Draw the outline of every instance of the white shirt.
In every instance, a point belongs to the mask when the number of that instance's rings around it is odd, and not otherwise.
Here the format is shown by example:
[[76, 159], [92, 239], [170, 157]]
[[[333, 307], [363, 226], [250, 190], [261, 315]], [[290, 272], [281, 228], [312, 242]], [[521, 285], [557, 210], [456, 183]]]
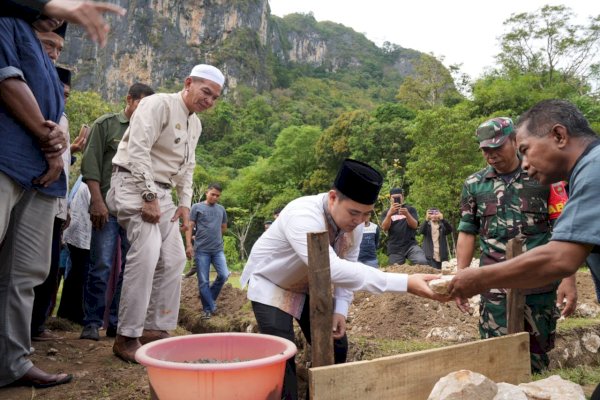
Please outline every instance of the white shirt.
[[92, 227], [89, 211], [90, 201], [91, 196], [87, 185], [82, 181], [70, 204], [70, 212], [71, 220], [69, 225], [63, 233], [63, 240], [64, 242], [81, 249], [89, 250], [90, 246]]
[[[325, 193], [314, 196], [301, 197], [289, 203], [268, 230], [264, 232], [254, 245], [240, 279], [242, 287], [248, 285], [248, 300], [276, 307], [299, 319], [308, 291], [308, 266], [307, 233], [328, 231], [323, 208]], [[407, 274], [386, 273], [363, 264], [356, 261], [358, 257], [363, 230], [363, 224], [352, 232], [352, 242], [345, 259], [339, 258], [334, 251], [333, 247], [329, 247], [331, 278], [334, 288], [334, 312], [346, 316], [352, 299], [353, 291], [362, 290], [374, 293], [391, 292], [406, 292], [408, 279]]]
[[[61, 156], [63, 161], [63, 167], [66, 178], [67, 183], [67, 189], [69, 185], [69, 171], [71, 163], [70, 143], [69, 126], [68, 120], [65, 114], [63, 113], [60, 118], [59, 125], [65, 134], [66, 144], [66, 151], [63, 152]], [[56, 217], [64, 221], [67, 219], [68, 209], [66, 197], [58, 197], [58, 209]]]
[[146, 191], [157, 193], [155, 181], [176, 187], [180, 206], [191, 207], [192, 191], [192, 178], [195, 165], [195, 149], [202, 130], [201, 122], [194, 113], [190, 113], [183, 101], [182, 92], [170, 94], [157, 94], [145, 97], [141, 100], [119, 145], [115, 156], [112, 160], [113, 164], [126, 168], [130, 171], [140, 189], [140, 194]]

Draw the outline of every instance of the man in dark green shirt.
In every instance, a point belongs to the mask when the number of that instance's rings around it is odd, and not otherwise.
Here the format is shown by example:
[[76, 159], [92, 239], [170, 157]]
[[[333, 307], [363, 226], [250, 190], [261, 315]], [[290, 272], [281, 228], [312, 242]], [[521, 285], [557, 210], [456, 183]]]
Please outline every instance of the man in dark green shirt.
[[[121, 269], [124, 268], [127, 251], [129, 246], [125, 231], [118, 225], [116, 217], [110, 214], [105, 202], [106, 194], [109, 190], [112, 171], [112, 161], [120, 141], [129, 126], [129, 121], [141, 99], [155, 93], [149, 86], [137, 82], [129, 88], [124, 111], [106, 114], [96, 120], [91, 128], [88, 144], [83, 156], [81, 169], [83, 177], [89, 188], [91, 197], [90, 216], [93, 225], [90, 252], [90, 264], [84, 288], [84, 327], [80, 339], [100, 340], [98, 330], [103, 324], [107, 286], [119, 239], [121, 243]], [[122, 273], [111, 303], [107, 336], [116, 336], [119, 294], [122, 278]]]

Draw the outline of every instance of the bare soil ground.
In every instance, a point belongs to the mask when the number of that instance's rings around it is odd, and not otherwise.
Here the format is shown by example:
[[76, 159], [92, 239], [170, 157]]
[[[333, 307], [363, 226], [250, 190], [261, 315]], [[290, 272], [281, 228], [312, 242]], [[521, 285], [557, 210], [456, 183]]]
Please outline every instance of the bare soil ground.
[[[34, 342], [35, 351], [30, 357], [36, 365], [48, 371], [56, 372], [60, 371], [72, 373], [75, 379], [69, 384], [47, 389], [17, 388], [0, 388], [0, 399], [9, 400], [41, 399], [52, 400], [77, 399], [100, 399], [104, 400], [121, 399], [148, 399], [150, 395], [145, 369], [141, 365], [125, 363], [112, 354], [112, 339], [105, 337], [103, 331], [99, 342], [78, 339], [81, 327], [54, 319], [49, 324], [55, 333], [62, 335], [64, 339], [51, 342]], [[440, 339], [427, 339], [427, 335], [434, 327], [453, 327], [460, 340], [467, 341], [477, 339], [477, 318], [460, 313], [454, 304], [443, 304], [409, 295], [357, 293], [349, 314], [348, 332], [350, 341], [349, 360], [370, 359], [387, 355], [395, 351], [380, 345], [382, 339], [418, 341], [440, 341]], [[256, 331], [256, 325], [244, 292], [229, 285], [225, 286], [218, 301], [218, 313], [207, 321], [201, 320], [196, 277], [184, 279], [182, 287], [182, 305], [180, 315], [180, 328], [174, 334], [234, 331]], [[578, 275], [579, 302], [596, 305], [593, 285], [589, 272], [581, 271]], [[427, 266], [391, 266], [388, 271], [413, 273], [433, 271]], [[308, 356], [302, 339], [298, 339], [297, 343], [301, 351], [298, 356], [300, 377], [303, 371], [302, 365]], [[566, 346], [573, 338], [566, 338], [557, 340], [557, 347]], [[565, 353], [565, 347], [555, 350]]]

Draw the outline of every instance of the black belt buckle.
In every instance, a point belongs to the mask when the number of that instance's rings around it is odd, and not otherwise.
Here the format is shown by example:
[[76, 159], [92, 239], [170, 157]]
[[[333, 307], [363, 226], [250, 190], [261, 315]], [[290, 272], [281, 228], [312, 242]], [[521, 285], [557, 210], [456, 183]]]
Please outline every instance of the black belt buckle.
[[161, 188], [166, 190], [170, 190], [172, 188], [170, 184], [168, 184], [160, 182], [155, 182], [156, 185]]
[[118, 165], [113, 165], [112, 171], [113, 173], [118, 172], [124, 172], [129, 173], [131, 172], [127, 169]]

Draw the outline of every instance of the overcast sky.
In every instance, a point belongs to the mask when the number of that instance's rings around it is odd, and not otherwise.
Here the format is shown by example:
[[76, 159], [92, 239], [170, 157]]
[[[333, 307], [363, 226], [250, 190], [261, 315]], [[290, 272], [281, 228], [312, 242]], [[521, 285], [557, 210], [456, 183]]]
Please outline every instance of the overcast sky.
[[272, 14], [280, 16], [296, 12], [308, 13], [312, 11], [317, 21], [327, 20], [343, 24], [365, 35], [379, 46], [385, 41], [427, 53], [433, 53], [436, 57], [445, 56], [444, 65], [463, 63], [462, 70], [474, 78], [479, 77], [486, 67], [494, 66], [494, 56], [499, 52], [498, 37], [506, 32], [503, 22], [513, 13], [533, 12], [545, 5], [557, 5], [562, 4], [572, 9], [579, 24], [587, 25], [588, 17], [600, 15], [600, 0], [565, 0], [561, 2], [555, 2], [535, 0], [503, 0], [499, 1], [479, 0], [437, 0], [433, 1], [421, 0], [406, 1], [396, 0], [269, 0]]

